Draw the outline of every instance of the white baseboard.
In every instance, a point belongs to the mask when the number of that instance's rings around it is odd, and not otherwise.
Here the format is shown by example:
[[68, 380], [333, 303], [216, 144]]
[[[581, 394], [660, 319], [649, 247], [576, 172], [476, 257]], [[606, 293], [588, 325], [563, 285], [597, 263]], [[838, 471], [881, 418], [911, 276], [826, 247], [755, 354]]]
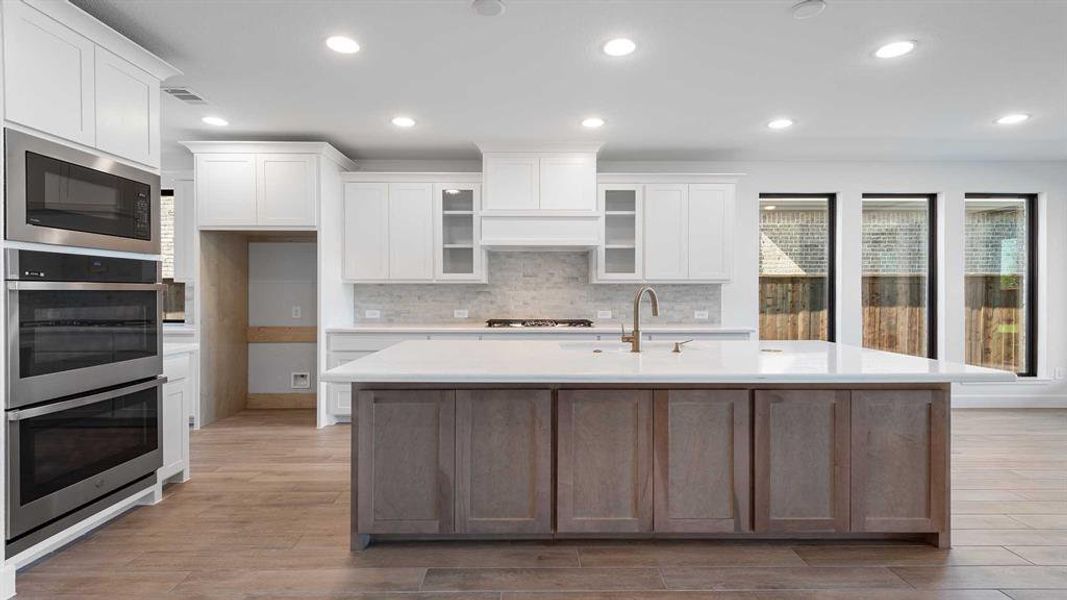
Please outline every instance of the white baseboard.
[[952, 394], [952, 408], [958, 408], [962, 409], [973, 408], [1047, 409], [1058, 408], [1067, 408], [1067, 395], [1015, 395], [959, 394]]

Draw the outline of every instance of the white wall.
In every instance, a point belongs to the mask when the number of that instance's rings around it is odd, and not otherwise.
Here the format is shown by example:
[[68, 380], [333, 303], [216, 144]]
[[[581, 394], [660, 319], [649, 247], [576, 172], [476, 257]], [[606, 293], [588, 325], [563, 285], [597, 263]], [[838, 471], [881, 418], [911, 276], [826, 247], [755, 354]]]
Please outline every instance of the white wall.
[[[317, 252], [315, 243], [273, 242], [251, 242], [249, 246], [249, 326], [315, 326], [317, 319]], [[264, 343], [248, 345], [249, 371], [249, 393], [268, 393], [315, 392], [317, 375], [316, 360], [316, 343]], [[293, 372], [309, 372], [312, 384], [308, 389], [291, 389], [289, 376]], [[300, 307], [300, 317], [293, 318], [293, 307]]]
[[963, 406], [1067, 406], [1067, 384], [1061, 379], [1067, 369], [1067, 323], [1060, 308], [1067, 292], [1062, 265], [1067, 264], [1067, 163], [995, 162], [880, 163], [842, 162], [600, 162], [598, 169], [603, 172], [681, 171], [746, 173], [738, 185], [737, 232], [747, 232], [736, 237], [734, 281], [722, 288], [723, 324], [756, 327], [758, 322], [758, 196], [762, 193], [836, 193], [838, 210], [837, 279], [837, 332], [839, 343], [862, 344], [861, 307], [861, 197], [863, 193], [937, 193], [939, 202], [939, 347], [943, 359], [961, 361], [964, 355], [963, 260], [962, 244], [964, 193], [1039, 193], [1038, 331], [1038, 378], [1013, 384], [959, 385], [954, 391], [954, 405]]

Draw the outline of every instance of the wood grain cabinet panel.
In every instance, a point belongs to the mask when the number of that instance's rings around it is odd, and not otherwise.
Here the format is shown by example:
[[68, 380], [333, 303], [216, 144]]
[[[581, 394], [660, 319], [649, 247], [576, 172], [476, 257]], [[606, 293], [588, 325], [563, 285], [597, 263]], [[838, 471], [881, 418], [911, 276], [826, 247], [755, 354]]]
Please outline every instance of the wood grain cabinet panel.
[[516, 390], [461, 390], [456, 392], [457, 469], [456, 492], [456, 533], [551, 533], [552, 483], [552, 463], [551, 392], [547, 390]]
[[948, 404], [945, 392], [934, 390], [853, 391], [852, 408], [852, 530], [859, 532], [938, 532], [946, 529], [948, 497], [946, 474], [948, 470], [947, 440], [948, 436]]
[[750, 423], [749, 392], [745, 390], [673, 390], [656, 392], [654, 418], [654, 531], [675, 533], [740, 532], [751, 531], [750, 500]]
[[647, 390], [561, 390], [558, 397], [557, 516], [557, 531], [568, 533], [594, 532], [599, 533], [651, 531], [652, 521], [652, 392]]
[[815, 531], [842, 532], [849, 530], [849, 418], [850, 400], [848, 391], [822, 390], [761, 390], [756, 392], [754, 425], [755, 529], [761, 532], [792, 532]]
[[357, 532], [361, 534], [424, 534], [453, 532], [453, 494], [455, 459], [455, 393], [451, 391], [423, 390], [372, 391], [358, 393], [358, 422], [359, 436], [358, 459], [358, 521]]

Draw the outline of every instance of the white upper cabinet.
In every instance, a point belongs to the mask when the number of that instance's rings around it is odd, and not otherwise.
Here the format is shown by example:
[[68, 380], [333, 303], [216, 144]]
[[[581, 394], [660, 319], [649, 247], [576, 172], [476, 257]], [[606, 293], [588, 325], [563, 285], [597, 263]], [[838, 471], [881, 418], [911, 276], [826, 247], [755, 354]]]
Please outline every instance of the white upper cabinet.
[[687, 218], [688, 212], [688, 186], [683, 184], [656, 184], [645, 186], [644, 235], [644, 275], [647, 280], [679, 280], [688, 278], [688, 246], [689, 230]]
[[403, 281], [431, 281], [434, 276], [434, 230], [433, 185], [428, 183], [395, 183], [389, 185], [389, 279]]
[[343, 279], [350, 282], [371, 283], [467, 282], [484, 280], [484, 255], [477, 239], [481, 185], [472, 181], [478, 174], [412, 173], [359, 173], [344, 174], [344, 240]]
[[95, 145], [94, 80], [95, 45], [92, 41], [22, 2], [14, 1], [3, 3], [5, 116], [8, 120], [88, 146]]
[[195, 281], [195, 261], [198, 254], [194, 249], [196, 243], [196, 229], [194, 181], [190, 179], [184, 179], [173, 182], [174, 194], [174, 222], [173, 281], [178, 282], [186, 282], [190, 283]]
[[95, 54], [95, 82], [96, 146], [104, 151], [149, 165], [158, 166], [160, 162], [160, 84], [159, 80], [103, 48], [97, 47]]
[[158, 169], [160, 164], [160, 82], [180, 72], [67, 2], [9, 0], [3, 3], [3, 51], [5, 119], [31, 129], [105, 152], [116, 157]]
[[195, 193], [197, 204], [198, 226], [228, 226], [237, 227], [257, 224], [257, 209], [256, 205], [257, 189], [256, 156], [252, 154], [197, 154], [195, 160]]
[[488, 211], [535, 210], [540, 209], [540, 159], [535, 155], [488, 155], [484, 156], [484, 187], [486, 194], [484, 210]]
[[597, 205], [596, 170], [596, 151], [584, 151], [577, 152], [542, 152], [484, 151], [483, 156], [483, 214], [526, 212], [533, 215], [542, 214], [595, 213]]
[[320, 171], [329, 160], [344, 170], [355, 169], [355, 164], [327, 144], [316, 142], [208, 142], [183, 142], [195, 155], [195, 171], [198, 227], [212, 229], [309, 230], [317, 228], [320, 196]]
[[389, 241], [389, 186], [385, 183], [345, 183], [344, 188], [344, 240], [343, 275], [346, 280], [357, 281], [384, 281], [389, 279]]
[[257, 182], [257, 225], [283, 227], [287, 226], [314, 227], [317, 221], [317, 187], [318, 180], [316, 172], [317, 163], [315, 155], [297, 154], [265, 154], [256, 156]]
[[592, 274], [593, 282], [639, 281], [677, 283], [722, 283], [732, 278], [734, 210], [736, 174], [647, 174], [601, 174], [599, 211], [604, 221], [604, 238], [593, 258], [595, 269]]
[[581, 153], [566, 154], [542, 157], [539, 162], [540, 180], [540, 209], [547, 211], [595, 211], [597, 202], [596, 191], [596, 165], [595, 154]]
[[689, 186], [688, 229], [688, 278], [696, 280], [730, 280], [732, 271], [732, 245], [734, 184], [693, 184]]

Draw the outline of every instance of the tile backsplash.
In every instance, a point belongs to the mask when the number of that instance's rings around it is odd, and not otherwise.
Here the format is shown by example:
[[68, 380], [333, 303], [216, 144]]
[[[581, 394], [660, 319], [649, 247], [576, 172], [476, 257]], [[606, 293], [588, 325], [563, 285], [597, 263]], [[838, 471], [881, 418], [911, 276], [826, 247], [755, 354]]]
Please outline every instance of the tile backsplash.
[[[516, 318], [541, 317], [597, 319], [597, 311], [611, 310], [613, 320], [632, 320], [632, 297], [639, 284], [590, 284], [589, 279], [589, 257], [586, 252], [493, 252], [488, 255], [488, 284], [359, 284], [354, 286], [355, 322], [360, 323], [447, 323], [480, 322], [490, 318]], [[721, 317], [721, 286], [716, 284], [671, 285], [654, 285], [659, 297], [661, 312], [657, 323], [682, 323], [719, 324]], [[380, 310], [380, 318], [371, 320], [363, 318], [366, 310]], [[454, 319], [454, 310], [468, 310], [468, 319]], [[709, 319], [696, 321], [694, 311], [707, 311]]]

